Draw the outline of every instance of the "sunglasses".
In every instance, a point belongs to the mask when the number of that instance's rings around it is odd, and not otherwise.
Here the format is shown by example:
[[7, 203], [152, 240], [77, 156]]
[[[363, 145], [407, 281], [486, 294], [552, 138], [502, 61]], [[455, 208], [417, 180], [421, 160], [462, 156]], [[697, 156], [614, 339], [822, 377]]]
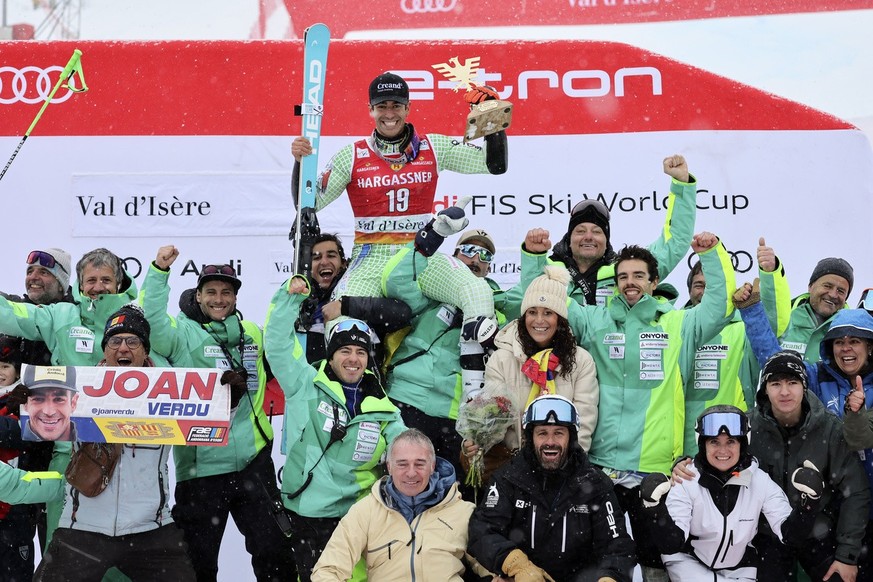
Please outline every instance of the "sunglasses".
[[490, 251], [478, 245], [472, 244], [461, 244], [457, 249], [460, 253], [469, 258], [473, 258], [478, 255], [480, 261], [490, 263], [493, 259], [493, 253]]
[[236, 277], [236, 273], [233, 267], [229, 265], [208, 265], [203, 268], [201, 272], [201, 276], [212, 275], [224, 275], [234, 277]]
[[716, 412], [705, 415], [700, 421], [699, 434], [705, 437], [718, 437], [722, 432], [726, 432], [730, 437], [738, 437], [745, 436], [748, 432], [748, 422], [746, 417], [734, 412]]
[[51, 254], [41, 251], [34, 250], [30, 252], [27, 258], [26, 263], [30, 265], [38, 264], [44, 268], [51, 269], [57, 265], [62, 271], [66, 272], [66, 270]]
[[142, 341], [139, 337], [135, 336], [121, 337], [116, 335], [111, 337], [107, 341], [107, 346], [113, 349], [119, 349], [122, 343], [125, 343], [129, 349], [134, 350], [138, 348], [142, 345]]

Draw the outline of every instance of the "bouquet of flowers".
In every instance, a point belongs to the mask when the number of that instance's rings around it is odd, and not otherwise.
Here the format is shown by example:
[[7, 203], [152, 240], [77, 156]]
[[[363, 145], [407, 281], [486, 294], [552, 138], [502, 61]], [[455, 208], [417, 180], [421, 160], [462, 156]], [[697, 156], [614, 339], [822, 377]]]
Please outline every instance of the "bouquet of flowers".
[[490, 449], [504, 439], [508, 428], [514, 423], [518, 421], [519, 415], [515, 411], [512, 401], [507, 396], [487, 396], [482, 391], [471, 400], [461, 405], [459, 411], [456, 426], [456, 430], [464, 439], [472, 442], [480, 448], [470, 460], [470, 468], [464, 483], [478, 490], [483, 485], [482, 478], [484, 467], [484, 454]]

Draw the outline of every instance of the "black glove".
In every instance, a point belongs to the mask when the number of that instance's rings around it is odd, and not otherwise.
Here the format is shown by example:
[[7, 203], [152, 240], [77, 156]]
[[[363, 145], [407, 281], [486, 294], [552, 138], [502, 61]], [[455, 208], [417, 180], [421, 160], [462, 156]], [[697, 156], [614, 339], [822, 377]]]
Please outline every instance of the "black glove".
[[22, 384], [19, 384], [7, 395], [6, 406], [8, 412], [16, 416], [20, 416], [20, 409], [21, 405], [25, 404], [30, 394], [30, 389], [26, 386]]
[[662, 503], [664, 497], [671, 488], [669, 477], [661, 473], [655, 472], [646, 475], [643, 479], [639, 487], [640, 497], [645, 508], [652, 508]]
[[247, 372], [244, 370], [227, 370], [221, 376], [220, 383], [230, 385], [230, 404], [232, 409], [237, 407], [242, 397], [246, 394], [247, 388]]
[[824, 490], [824, 482], [821, 473], [811, 461], [806, 460], [802, 467], [797, 468], [792, 474], [791, 479], [791, 483], [796, 490], [801, 493], [801, 503], [808, 506], [808, 500], [817, 501], [821, 496]]

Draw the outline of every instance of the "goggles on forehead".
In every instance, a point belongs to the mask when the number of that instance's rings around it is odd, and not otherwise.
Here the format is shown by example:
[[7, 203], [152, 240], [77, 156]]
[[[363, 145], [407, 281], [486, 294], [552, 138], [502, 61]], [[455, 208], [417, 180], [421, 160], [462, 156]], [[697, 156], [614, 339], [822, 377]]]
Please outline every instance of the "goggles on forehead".
[[201, 276], [214, 275], [223, 275], [235, 277], [236, 273], [234, 269], [229, 265], [208, 265], [203, 268], [201, 272]]
[[472, 244], [462, 244], [457, 247], [458, 251], [465, 256], [471, 258], [478, 256], [481, 262], [490, 262], [493, 260], [493, 253], [487, 249], [478, 245]]
[[30, 265], [38, 264], [44, 268], [51, 269], [57, 265], [62, 271], [66, 272], [66, 270], [51, 254], [41, 251], [35, 250], [30, 252], [27, 258], [26, 263]]
[[331, 335], [341, 332], [351, 331], [355, 329], [372, 337], [372, 331], [369, 325], [364, 321], [357, 319], [345, 319], [334, 325]]
[[571, 211], [571, 216], [574, 216], [591, 208], [606, 219], [608, 222], [610, 219], [610, 213], [608, 208], [601, 202], [595, 199], [587, 199], [581, 201], [574, 206]]
[[532, 424], [553, 424], [580, 427], [580, 420], [576, 409], [572, 402], [563, 397], [552, 397], [538, 398], [529, 405], [524, 416], [523, 429]]
[[718, 437], [722, 432], [726, 432], [730, 437], [745, 437], [748, 433], [748, 421], [745, 416], [734, 412], [713, 412], [702, 417], [699, 424], [698, 430], [699, 436], [708, 437]]

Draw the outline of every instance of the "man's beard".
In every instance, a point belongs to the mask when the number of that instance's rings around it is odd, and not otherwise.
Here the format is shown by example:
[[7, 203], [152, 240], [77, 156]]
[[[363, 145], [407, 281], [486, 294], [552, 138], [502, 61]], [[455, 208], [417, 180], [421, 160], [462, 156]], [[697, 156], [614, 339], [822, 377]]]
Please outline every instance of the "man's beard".
[[[559, 469], [564, 465], [567, 455], [567, 451], [563, 447], [552, 445], [545, 445], [536, 450], [537, 459], [544, 470], [553, 471]], [[558, 452], [558, 456], [544, 456], [544, 451]]]

